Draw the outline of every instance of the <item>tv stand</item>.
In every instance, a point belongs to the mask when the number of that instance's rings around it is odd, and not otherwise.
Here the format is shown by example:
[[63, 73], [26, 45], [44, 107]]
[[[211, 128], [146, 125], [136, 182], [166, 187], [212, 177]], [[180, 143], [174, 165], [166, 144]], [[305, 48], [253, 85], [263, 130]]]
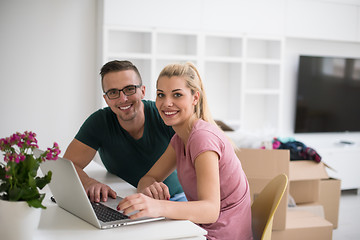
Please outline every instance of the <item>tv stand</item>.
[[307, 134], [296, 134], [293, 138], [316, 150], [322, 158], [322, 161], [335, 170], [327, 169], [329, 176], [334, 178], [341, 179], [341, 190], [356, 189], [360, 189], [360, 176], [359, 172], [360, 166], [360, 133], [321, 133], [317, 134], [313, 133]]

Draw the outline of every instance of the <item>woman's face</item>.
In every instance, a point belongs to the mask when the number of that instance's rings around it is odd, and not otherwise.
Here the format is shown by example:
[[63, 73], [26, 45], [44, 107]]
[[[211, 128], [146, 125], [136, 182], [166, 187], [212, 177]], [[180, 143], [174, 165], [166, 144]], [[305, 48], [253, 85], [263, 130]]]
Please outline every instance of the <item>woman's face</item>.
[[186, 85], [186, 80], [182, 77], [174, 76], [169, 78], [165, 76], [159, 78], [157, 84], [157, 89], [156, 106], [162, 118], [166, 125], [171, 126], [180, 126], [188, 122], [194, 114], [194, 107], [197, 103], [199, 98], [199, 92], [197, 92], [192, 96], [191, 91]]

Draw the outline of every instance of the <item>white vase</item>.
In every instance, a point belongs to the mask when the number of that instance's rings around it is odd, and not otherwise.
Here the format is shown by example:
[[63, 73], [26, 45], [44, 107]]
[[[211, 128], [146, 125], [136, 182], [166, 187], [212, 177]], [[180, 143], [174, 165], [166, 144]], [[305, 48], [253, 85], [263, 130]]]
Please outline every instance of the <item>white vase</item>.
[[34, 232], [37, 230], [40, 221], [41, 213], [41, 209], [37, 208], [29, 207], [27, 203], [28, 202], [20, 201], [17, 202], [1, 200], [0, 198], [0, 239], [13, 240], [29, 240], [33, 239]]

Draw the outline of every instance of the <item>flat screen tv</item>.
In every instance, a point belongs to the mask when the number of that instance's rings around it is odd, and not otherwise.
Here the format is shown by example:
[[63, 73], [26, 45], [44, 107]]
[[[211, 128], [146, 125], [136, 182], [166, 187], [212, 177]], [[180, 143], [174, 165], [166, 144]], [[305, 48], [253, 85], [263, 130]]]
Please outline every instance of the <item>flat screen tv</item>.
[[360, 132], [360, 59], [337, 57], [313, 56], [300, 56], [298, 69], [295, 120], [295, 124], [294, 133], [342, 132]]

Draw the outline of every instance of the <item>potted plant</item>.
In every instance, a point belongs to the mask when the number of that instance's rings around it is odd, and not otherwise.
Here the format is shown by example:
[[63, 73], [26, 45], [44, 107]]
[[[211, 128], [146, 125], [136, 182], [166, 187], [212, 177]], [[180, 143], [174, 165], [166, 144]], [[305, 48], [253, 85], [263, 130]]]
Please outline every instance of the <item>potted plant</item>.
[[[23, 133], [15, 133], [9, 137], [0, 139], [0, 149], [3, 154], [3, 161], [0, 159], [0, 230], [2, 238], [6, 232], [17, 235], [13, 239], [19, 239], [22, 237], [18, 234], [29, 235], [24, 230], [24, 226], [35, 226], [32, 228], [37, 228], [40, 218], [40, 209], [47, 208], [42, 204], [45, 194], [38, 192], [51, 181], [52, 172], [50, 171], [42, 176], [38, 176], [38, 170], [41, 163], [46, 160], [56, 160], [60, 152], [59, 145], [55, 142], [52, 148], [48, 148], [43, 154], [38, 157], [34, 157], [33, 149], [38, 148], [36, 134], [32, 132], [26, 131]], [[20, 211], [25, 214], [35, 212], [32, 218], [25, 216], [19, 217], [18, 213], [12, 211]], [[21, 226], [21, 230], [16, 231], [13, 228], [15, 224]], [[19, 221], [29, 219], [30, 223], [19, 224]], [[11, 223], [12, 215], [16, 218], [14, 223]], [[12, 239], [10, 235], [4, 239]], [[34, 211], [31, 209], [38, 209], [38, 211]]]

